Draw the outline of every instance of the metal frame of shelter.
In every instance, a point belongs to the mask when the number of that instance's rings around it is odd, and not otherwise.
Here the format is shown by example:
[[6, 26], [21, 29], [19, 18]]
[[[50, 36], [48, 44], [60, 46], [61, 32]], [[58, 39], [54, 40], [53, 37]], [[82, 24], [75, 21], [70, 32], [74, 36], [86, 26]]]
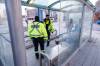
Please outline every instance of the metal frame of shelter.
[[[23, 1], [21, 1], [22, 5], [27, 6], [39, 8], [51, 10], [56, 11], [61, 11], [61, 9], [52, 8], [53, 6], [61, 2], [66, 1], [75, 1], [86, 4], [90, 9], [95, 10], [95, 6], [93, 6], [91, 2], [88, 0], [59, 0], [47, 6], [40, 5], [36, 4], [30, 4], [30, 1], [32, 0], [27, 0], [27, 2]], [[69, 7], [71, 7], [69, 5], [63, 8]], [[77, 3], [76, 6], [78, 5]], [[64, 11], [63, 9], [62, 12]], [[74, 4], [74, 6], [75, 6], [75, 5]]]

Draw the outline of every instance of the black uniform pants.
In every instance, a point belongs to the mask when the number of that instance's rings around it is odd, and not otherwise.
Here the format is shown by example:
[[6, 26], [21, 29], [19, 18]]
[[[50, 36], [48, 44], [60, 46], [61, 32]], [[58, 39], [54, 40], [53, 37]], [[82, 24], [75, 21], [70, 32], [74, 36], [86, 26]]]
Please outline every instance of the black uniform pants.
[[50, 41], [50, 33], [51, 32], [47, 31], [48, 37], [47, 45], [48, 47], [50, 43], [49, 39]]
[[40, 37], [38, 38], [31, 38], [33, 42], [34, 45], [35, 55], [38, 60], [39, 57], [38, 48], [39, 44], [40, 46], [41, 51], [44, 51], [44, 39]]

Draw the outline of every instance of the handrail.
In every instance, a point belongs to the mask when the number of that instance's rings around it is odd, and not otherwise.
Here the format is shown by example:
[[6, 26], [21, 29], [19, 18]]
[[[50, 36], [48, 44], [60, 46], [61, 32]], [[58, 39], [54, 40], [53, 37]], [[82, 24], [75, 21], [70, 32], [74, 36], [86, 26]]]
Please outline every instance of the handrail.
[[[47, 54], [40, 51], [39, 54], [40, 52], [40, 56], [42, 55], [41, 54], [46, 57], [49, 63], [48, 62], [48, 66], [50, 66], [50, 59], [48, 55]], [[43, 66], [41, 65], [42, 61], [41, 58], [40, 59], [40, 65]]]
[[6, 37], [1, 34], [0, 35], [0, 36], [6, 40], [7, 42], [11, 43], [11, 41], [6, 38]]
[[51, 41], [58, 38], [63, 35], [67, 33], [67, 32], [60, 34], [49, 40]]
[[[52, 38], [49, 40], [47, 41], [51, 41], [58, 38], [63, 35], [67, 33], [67, 32], [60, 34], [56, 36], [53, 38]], [[23, 37], [26, 38], [30, 36], [28, 36]]]
[[0, 34], [9, 34], [9, 32], [1, 33], [0, 31]]
[[[4, 38], [7, 42], [11, 43], [12, 42], [3, 35], [1, 34], [9, 34], [7, 33], [0, 33], [0, 37]], [[57, 39], [61, 36], [67, 33], [66, 31], [65, 33], [63, 33], [54, 37], [55, 38], [51, 38], [50, 40], [47, 41], [53, 41], [51, 40]], [[30, 47], [34, 46], [32, 45], [28, 46], [25, 47], [28, 49]], [[30, 36], [28, 36], [23, 37], [26, 38]], [[57, 35], [57, 30], [56, 33]], [[27, 41], [26, 40], [26, 42], [27, 42]]]
[[[1, 34], [9, 34], [7, 33], [0, 33], [0, 37], [1, 37], [9, 43], [11, 44], [11, 41], [8, 39], [3, 35]], [[27, 49], [33, 46], [34, 45], [29, 45], [31, 46], [26, 46], [26, 50]]]

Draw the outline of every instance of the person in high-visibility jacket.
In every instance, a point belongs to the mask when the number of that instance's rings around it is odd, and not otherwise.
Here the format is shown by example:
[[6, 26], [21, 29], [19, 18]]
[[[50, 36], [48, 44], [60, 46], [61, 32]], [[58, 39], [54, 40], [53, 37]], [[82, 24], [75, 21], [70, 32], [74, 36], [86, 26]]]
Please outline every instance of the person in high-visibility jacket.
[[37, 53], [35, 53], [37, 60], [39, 57], [38, 48], [39, 44], [40, 46], [41, 51], [44, 51], [44, 44], [47, 39], [48, 41], [48, 37], [45, 26], [44, 25], [44, 24], [39, 22], [39, 17], [37, 15], [35, 18], [35, 21], [29, 24], [28, 27], [28, 31], [29, 35], [33, 42], [35, 48], [35, 52]]
[[50, 33], [53, 33], [55, 31], [54, 28], [53, 21], [51, 20], [50, 19], [49, 15], [46, 15], [46, 18], [44, 20], [44, 25], [45, 25], [48, 36], [47, 46], [49, 46], [50, 40], [49, 42], [50, 37]]

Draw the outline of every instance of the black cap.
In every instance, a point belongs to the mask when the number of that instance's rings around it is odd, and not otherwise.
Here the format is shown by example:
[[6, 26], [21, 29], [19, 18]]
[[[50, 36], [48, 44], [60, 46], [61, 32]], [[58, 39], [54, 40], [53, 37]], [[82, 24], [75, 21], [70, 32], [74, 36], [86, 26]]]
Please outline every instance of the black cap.
[[46, 17], [48, 16], [50, 15], [46, 15]]
[[39, 21], [39, 16], [35, 16], [35, 21]]

